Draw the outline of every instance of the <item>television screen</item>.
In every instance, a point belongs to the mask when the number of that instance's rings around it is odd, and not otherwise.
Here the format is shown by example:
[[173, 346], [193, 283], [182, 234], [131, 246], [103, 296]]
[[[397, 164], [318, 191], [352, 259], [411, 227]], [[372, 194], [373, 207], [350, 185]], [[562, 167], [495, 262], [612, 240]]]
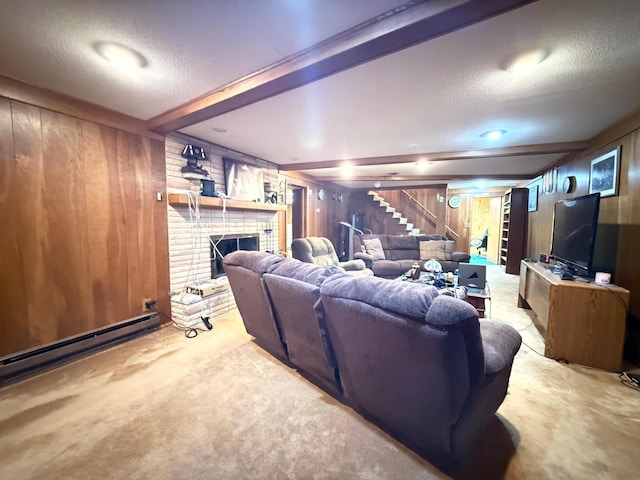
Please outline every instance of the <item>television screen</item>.
[[567, 199], [557, 202], [555, 206], [552, 246], [552, 254], [558, 260], [578, 269], [578, 273], [586, 274], [591, 273], [598, 220], [600, 194], [596, 193], [572, 199]]

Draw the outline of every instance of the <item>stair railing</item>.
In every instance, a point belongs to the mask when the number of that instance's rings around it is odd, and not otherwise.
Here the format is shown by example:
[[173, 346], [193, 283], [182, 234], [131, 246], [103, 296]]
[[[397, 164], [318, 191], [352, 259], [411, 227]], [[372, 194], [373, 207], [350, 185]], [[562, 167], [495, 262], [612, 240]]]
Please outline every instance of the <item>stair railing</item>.
[[[425, 206], [415, 198], [407, 191], [403, 189], [402, 192], [413, 201], [424, 211], [430, 216], [434, 224], [434, 226], [438, 217]], [[452, 229], [447, 225], [445, 223], [445, 230], [446, 234], [451, 234], [455, 239], [459, 238], [459, 234]]]
[[409, 197], [409, 199], [416, 203], [419, 207], [431, 217], [434, 222], [436, 221], [438, 217], [425, 206], [415, 198], [407, 191], [403, 189], [402, 191], [405, 195]]

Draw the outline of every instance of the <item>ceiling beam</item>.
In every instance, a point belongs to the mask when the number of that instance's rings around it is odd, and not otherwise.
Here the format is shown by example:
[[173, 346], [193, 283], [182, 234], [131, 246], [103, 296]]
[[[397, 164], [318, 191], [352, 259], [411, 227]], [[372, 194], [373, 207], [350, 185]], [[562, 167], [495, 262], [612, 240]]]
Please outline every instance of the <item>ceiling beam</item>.
[[147, 128], [158, 133], [166, 134], [286, 92], [375, 59], [443, 35], [536, 1], [528, 0], [414, 0], [299, 52], [184, 104], [148, 120]]
[[475, 174], [471, 175], [467, 174], [448, 174], [446, 175], [402, 175], [358, 176], [352, 176], [348, 177], [340, 176], [322, 176], [312, 177], [316, 180], [322, 182], [344, 182], [367, 181], [371, 182], [380, 181], [388, 182], [391, 181], [457, 181], [483, 179], [484, 180], [528, 180], [534, 178], [536, 174]]
[[521, 156], [548, 154], [581, 152], [585, 150], [590, 142], [586, 141], [577, 141], [575, 142], [563, 142], [533, 145], [527, 145], [489, 149], [452, 152], [443, 152], [373, 157], [344, 160], [333, 160], [279, 165], [280, 170], [287, 171], [308, 170], [349, 166], [364, 166], [411, 163], [416, 163], [420, 161], [428, 161], [432, 162], [448, 160], [459, 160]]

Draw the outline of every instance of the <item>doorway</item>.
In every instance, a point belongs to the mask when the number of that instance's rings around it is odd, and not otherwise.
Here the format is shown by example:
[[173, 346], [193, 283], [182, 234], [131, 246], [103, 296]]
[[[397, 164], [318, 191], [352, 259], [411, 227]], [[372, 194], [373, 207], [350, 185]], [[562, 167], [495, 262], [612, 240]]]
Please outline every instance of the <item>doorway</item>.
[[307, 229], [305, 213], [306, 209], [307, 188], [289, 184], [287, 187], [286, 197], [287, 209], [287, 218], [286, 239], [287, 253], [291, 258], [291, 244], [294, 238], [305, 238]]
[[501, 230], [501, 215], [502, 197], [474, 197], [472, 203], [471, 222], [470, 231], [471, 245], [470, 250], [472, 261], [485, 263], [498, 264]]

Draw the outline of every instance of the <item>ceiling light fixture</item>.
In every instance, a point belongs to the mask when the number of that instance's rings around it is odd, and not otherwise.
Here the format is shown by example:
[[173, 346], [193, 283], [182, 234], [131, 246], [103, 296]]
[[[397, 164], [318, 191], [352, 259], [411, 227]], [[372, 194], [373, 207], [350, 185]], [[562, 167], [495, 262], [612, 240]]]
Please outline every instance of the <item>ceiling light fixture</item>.
[[96, 42], [94, 46], [95, 51], [103, 57], [108, 60], [116, 66], [123, 69], [138, 68], [142, 68], [147, 67], [148, 63], [144, 56], [138, 52], [124, 45], [113, 42]]
[[214, 130], [214, 131], [219, 133], [223, 133], [227, 132], [227, 130], [223, 128], [219, 127], [216, 127], [212, 129]]
[[507, 65], [506, 70], [511, 73], [521, 73], [531, 69], [543, 61], [548, 56], [548, 52], [542, 49], [536, 49], [538, 50], [533, 50], [520, 55]]
[[353, 174], [353, 168], [351, 164], [347, 162], [345, 162], [341, 167], [341, 176], [344, 178], [351, 177]]
[[486, 131], [481, 134], [481, 137], [486, 138], [490, 140], [495, 140], [500, 138], [507, 133], [506, 130], [489, 130], [491, 131]]
[[375, 189], [376, 188], [380, 188], [381, 187], [381, 183], [380, 181], [376, 181], [374, 184]]
[[418, 170], [424, 170], [427, 168], [428, 164], [428, 163], [426, 160], [422, 159], [418, 161], [415, 164]]

